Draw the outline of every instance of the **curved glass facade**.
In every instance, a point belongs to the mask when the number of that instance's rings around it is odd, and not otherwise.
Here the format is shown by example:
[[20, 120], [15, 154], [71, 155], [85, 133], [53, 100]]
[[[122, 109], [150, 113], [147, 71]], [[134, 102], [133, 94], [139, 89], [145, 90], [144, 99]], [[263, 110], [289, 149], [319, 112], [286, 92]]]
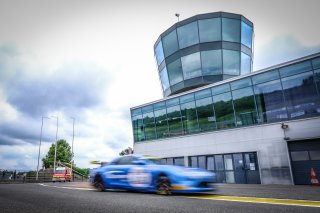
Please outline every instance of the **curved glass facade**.
[[[252, 46], [253, 24], [243, 16], [235, 14], [220, 12], [198, 15], [179, 22], [171, 27], [161, 35], [154, 46], [154, 51], [160, 79], [162, 84], [164, 98], [168, 96], [233, 77], [245, 74], [250, 73], [252, 69]], [[167, 72], [167, 76], [163, 72], [164, 68]]]
[[[319, 54], [310, 59], [294, 63], [284, 66], [261, 72], [253, 73], [246, 77], [216, 84], [206, 88], [178, 96], [140, 107], [131, 109], [131, 114], [134, 137], [134, 142], [152, 140], [217, 130], [284, 121], [311, 117], [320, 116], [320, 59]], [[198, 62], [193, 62], [203, 54], [195, 53], [190, 59], [182, 59], [191, 64], [188, 69], [190, 72], [189, 76], [197, 76], [199, 71]], [[174, 66], [175, 71], [183, 69], [184, 65], [178, 60]], [[241, 66], [230, 61], [227, 67], [233, 72], [235, 66]], [[178, 79], [183, 75], [175, 74], [175, 78]], [[205, 54], [217, 54], [210, 50]], [[205, 66], [210, 67], [210, 62]], [[221, 57], [218, 53], [215, 57]], [[214, 68], [211, 72], [216, 72]]]

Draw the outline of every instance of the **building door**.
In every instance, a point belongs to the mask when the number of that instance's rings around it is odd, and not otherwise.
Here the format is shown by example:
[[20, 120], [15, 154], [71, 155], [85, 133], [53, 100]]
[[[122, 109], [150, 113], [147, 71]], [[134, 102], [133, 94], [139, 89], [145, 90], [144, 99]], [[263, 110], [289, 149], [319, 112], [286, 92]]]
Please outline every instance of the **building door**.
[[320, 139], [314, 139], [312, 140], [290, 141], [288, 143], [289, 152], [290, 156], [293, 176], [295, 184], [302, 185], [311, 185], [311, 168], [313, 168], [319, 181], [320, 173]]
[[245, 174], [246, 180], [248, 184], [261, 184], [260, 177], [259, 168], [258, 166], [257, 153], [253, 152], [249, 153], [244, 153], [244, 164]]
[[238, 154], [233, 154], [234, 163], [235, 181], [236, 183], [245, 184], [246, 182], [246, 177], [244, 164], [243, 155], [242, 153], [236, 153]]

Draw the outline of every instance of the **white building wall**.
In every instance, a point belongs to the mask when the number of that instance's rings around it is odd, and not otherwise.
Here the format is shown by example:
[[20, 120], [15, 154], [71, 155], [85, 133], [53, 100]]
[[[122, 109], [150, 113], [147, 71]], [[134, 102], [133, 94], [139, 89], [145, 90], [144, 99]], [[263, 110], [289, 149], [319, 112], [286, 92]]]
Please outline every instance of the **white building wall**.
[[320, 118], [307, 119], [284, 122], [288, 125], [288, 129], [284, 130], [281, 127], [281, 123], [266, 124], [262, 125], [224, 130], [184, 136], [136, 143], [134, 145], [134, 149], [137, 154], [153, 155], [161, 158], [204, 155], [219, 154], [246, 152], [257, 152], [261, 181], [262, 184], [293, 184], [291, 168], [286, 139], [294, 140], [320, 137]]

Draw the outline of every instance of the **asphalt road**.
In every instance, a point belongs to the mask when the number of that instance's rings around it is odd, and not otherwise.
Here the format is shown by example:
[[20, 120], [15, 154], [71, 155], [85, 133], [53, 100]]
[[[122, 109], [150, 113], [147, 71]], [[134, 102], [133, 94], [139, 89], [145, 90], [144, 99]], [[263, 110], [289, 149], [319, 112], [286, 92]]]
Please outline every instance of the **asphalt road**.
[[[213, 196], [208, 194], [202, 195], [185, 195], [163, 196], [154, 194], [117, 191], [98, 192], [88, 187], [86, 183], [49, 183], [41, 184], [35, 183], [33, 184], [0, 184], [0, 213], [15, 212], [66, 212], [70, 213], [77, 212], [137, 212], [142, 213], [163, 212], [256, 212], [278, 212], [301, 212], [305, 213], [310, 212], [320, 212], [320, 202], [318, 207], [310, 207], [295, 205], [290, 205], [263, 203], [254, 203], [254, 198], [243, 198], [245, 201], [230, 201], [233, 197], [223, 195], [249, 196], [262, 197], [256, 195], [264, 195], [263, 197], [272, 197], [281, 198], [281, 196], [287, 197], [286, 195], [293, 194], [291, 199], [299, 199], [299, 196], [306, 199], [313, 198], [320, 200], [320, 187], [316, 188], [306, 187], [281, 187], [246, 185], [229, 185], [219, 186], [220, 190]], [[300, 195], [304, 193], [307, 198]], [[292, 188], [291, 193], [288, 189]], [[304, 189], [308, 189], [306, 193]], [[218, 199], [222, 197], [222, 201]]]

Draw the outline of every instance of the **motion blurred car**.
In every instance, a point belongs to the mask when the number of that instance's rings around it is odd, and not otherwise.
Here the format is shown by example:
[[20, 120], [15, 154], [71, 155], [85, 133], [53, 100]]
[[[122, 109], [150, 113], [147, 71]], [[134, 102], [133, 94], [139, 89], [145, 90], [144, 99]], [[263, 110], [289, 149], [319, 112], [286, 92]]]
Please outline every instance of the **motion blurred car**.
[[168, 195], [172, 193], [193, 193], [211, 191], [215, 190], [213, 183], [215, 182], [216, 177], [214, 173], [204, 170], [196, 168], [191, 168], [169, 165], [160, 165], [160, 160], [154, 157], [135, 155], [128, 155], [126, 156], [118, 157], [106, 165], [103, 165], [99, 168], [91, 171], [90, 178], [91, 184], [100, 191], [103, 191], [107, 189], [121, 189], [148, 192], [154, 192], [161, 194]]

